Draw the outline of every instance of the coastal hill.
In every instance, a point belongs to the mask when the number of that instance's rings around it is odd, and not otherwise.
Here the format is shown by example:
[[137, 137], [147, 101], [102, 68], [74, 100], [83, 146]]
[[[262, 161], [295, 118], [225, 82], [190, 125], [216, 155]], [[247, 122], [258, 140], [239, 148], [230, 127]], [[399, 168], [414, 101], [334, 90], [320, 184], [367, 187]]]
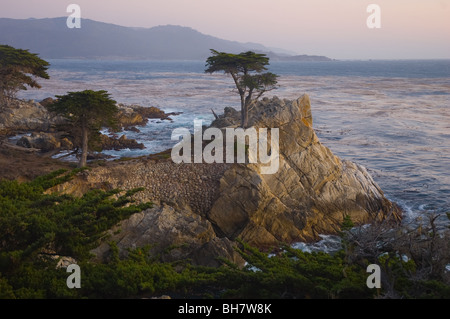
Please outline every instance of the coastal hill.
[[203, 34], [191, 28], [171, 25], [148, 28], [134, 28], [105, 23], [87, 19], [81, 19], [81, 29], [69, 29], [66, 24], [67, 17], [36, 19], [18, 19], [0, 18], [0, 44], [6, 44], [18, 48], [28, 49], [34, 53], [39, 53], [42, 58], [50, 59], [55, 58], [121, 59], [164, 60], [205, 60], [210, 54], [210, 48], [225, 52], [238, 53], [250, 50], [262, 53], [268, 54], [272, 61], [329, 61], [330, 59], [324, 56], [290, 55], [283, 50], [271, 49], [259, 44], [230, 41]]

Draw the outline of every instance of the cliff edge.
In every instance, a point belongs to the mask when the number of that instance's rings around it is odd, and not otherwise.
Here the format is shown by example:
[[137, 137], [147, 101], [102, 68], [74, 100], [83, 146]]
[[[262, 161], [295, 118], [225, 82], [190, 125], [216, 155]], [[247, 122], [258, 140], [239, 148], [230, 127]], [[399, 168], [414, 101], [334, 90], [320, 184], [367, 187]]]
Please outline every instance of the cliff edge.
[[[242, 261], [233, 249], [233, 241], [238, 238], [258, 247], [269, 247], [282, 242], [311, 241], [319, 239], [318, 234], [337, 233], [344, 216], [350, 216], [355, 224], [363, 224], [390, 217], [393, 221], [401, 219], [401, 210], [388, 200], [364, 167], [337, 157], [319, 141], [312, 126], [313, 122], [309, 95], [304, 95], [295, 101], [263, 98], [250, 112], [250, 125], [256, 128], [279, 128], [279, 170], [274, 174], [263, 175], [259, 164], [175, 164], [169, 159], [138, 158], [130, 161], [116, 162], [81, 173], [73, 180], [55, 188], [56, 191], [79, 195], [92, 188], [127, 190], [144, 186], [144, 191], [136, 194], [137, 201], [153, 201], [154, 208], [138, 214], [123, 222], [110, 232], [108, 241], [115, 240], [121, 253], [126, 254], [128, 248], [152, 245], [152, 254], [164, 254], [165, 261], [191, 257], [194, 263], [213, 266], [218, 264], [214, 257], [225, 257], [237, 263]], [[241, 114], [230, 107], [210, 125], [218, 128], [237, 127]], [[101, 259], [108, 257], [108, 244], [104, 243], [93, 252]], [[176, 247], [168, 252], [167, 247]]]

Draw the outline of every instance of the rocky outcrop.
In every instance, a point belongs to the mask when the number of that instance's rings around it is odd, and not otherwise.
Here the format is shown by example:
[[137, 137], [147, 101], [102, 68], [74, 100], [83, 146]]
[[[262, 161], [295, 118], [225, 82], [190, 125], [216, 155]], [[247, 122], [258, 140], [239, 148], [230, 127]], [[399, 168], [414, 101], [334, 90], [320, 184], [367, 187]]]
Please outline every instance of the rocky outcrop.
[[113, 138], [102, 134], [100, 137], [102, 149], [105, 150], [110, 150], [133, 149], [145, 149], [145, 148], [144, 144], [140, 143], [139, 143], [134, 139], [128, 139], [126, 135], [123, 135], [119, 138]]
[[[363, 167], [351, 162], [341, 160], [319, 141], [312, 127], [313, 123], [309, 96], [305, 95], [294, 101], [276, 99], [263, 99], [250, 113], [250, 126], [257, 128], [279, 128], [280, 153], [278, 173], [269, 175], [260, 174], [260, 165], [235, 165], [226, 172], [221, 180], [220, 195], [207, 217], [229, 238], [233, 239], [237, 237], [256, 245], [271, 245], [278, 241], [290, 242], [300, 240], [315, 240], [320, 233], [330, 233], [336, 231], [344, 216], [349, 215], [356, 224], [363, 224], [375, 219], [384, 219], [392, 214], [395, 218], [399, 218], [399, 209], [385, 198], [382, 191]], [[238, 123], [240, 112], [227, 112], [211, 125], [219, 127], [224, 123]]]
[[118, 107], [119, 107], [118, 120], [120, 127], [122, 127], [126, 130], [136, 130], [135, 126], [141, 126], [147, 124], [149, 119], [172, 120], [169, 116], [176, 116], [182, 113], [166, 113], [158, 108], [154, 107], [144, 107], [137, 105], [129, 105], [119, 104]]
[[[20, 146], [26, 148], [33, 148], [41, 150], [45, 152], [56, 150], [61, 148], [62, 144], [59, 138], [55, 134], [47, 133], [36, 133], [32, 132], [31, 136], [24, 136], [17, 142], [17, 146]], [[69, 142], [66, 138], [64, 141], [64, 146], [66, 147], [70, 146]]]
[[[50, 97], [38, 102], [32, 101], [14, 100], [1, 110], [0, 115], [0, 135], [16, 135], [17, 133], [32, 132], [30, 136], [24, 136], [17, 142], [17, 146], [25, 148], [39, 150], [44, 152], [62, 150], [70, 150], [74, 149], [74, 141], [62, 132], [69, 129], [64, 125], [67, 124], [64, 118], [49, 112], [46, 107], [57, 101]], [[138, 132], [140, 130], [133, 126], [145, 125], [150, 118], [154, 118], [164, 120], [171, 120], [169, 115], [179, 115], [180, 113], [167, 113], [155, 107], [144, 107], [136, 105], [127, 106], [122, 104], [118, 104], [119, 111], [118, 113], [119, 131], [123, 129]], [[129, 139], [124, 134], [119, 138], [100, 135], [100, 145], [103, 150], [140, 149], [144, 149], [145, 146], [133, 139]]]
[[[16, 99], [9, 102], [7, 106], [2, 108], [0, 114], [0, 135], [13, 134], [20, 132], [29, 132], [33, 131], [44, 132], [54, 131], [57, 125], [65, 123], [65, 119], [50, 112], [46, 108], [57, 100], [50, 97], [38, 102], [31, 100], [28, 101]], [[117, 117], [118, 122], [120, 127], [127, 130], [136, 126], [146, 125], [149, 119], [171, 120], [170, 116], [174, 116], [182, 114], [178, 112], [172, 113], [166, 113], [158, 108], [154, 107], [144, 107], [137, 105], [130, 105], [118, 104], [119, 111]]]
[[119, 106], [118, 121], [120, 126], [125, 128], [143, 125], [145, 125], [147, 122], [142, 115], [135, 111], [133, 107], [130, 106], [120, 105]]
[[[213, 264], [215, 259], [209, 256], [219, 256], [235, 259], [233, 242], [237, 237], [253, 245], [268, 247], [282, 242], [309, 241], [319, 239], [318, 235], [324, 233], [335, 233], [345, 216], [349, 215], [356, 224], [363, 224], [378, 219], [390, 218], [399, 219], [401, 211], [385, 198], [382, 191], [363, 167], [351, 162], [341, 160], [319, 141], [314, 131], [309, 97], [305, 95], [296, 100], [265, 99], [257, 104], [250, 114], [250, 125], [256, 128], [279, 128], [279, 169], [275, 174], [263, 175], [260, 164], [175, 164], [169, 159], [164, 161], [142, 158], [127, 162], [118, 163], [84, 172], [72, 181], [60, 186], [57, 190], [80, 195], [92, 187], [130, 189], [144, 186], [144, 191], [135, 195], [138, 201], [154, 201], [155, 209], [138, 214], [123, 222], [121, 227], [125, 232], [113, 237], [120, 245], [121, 252], [144, 243], [156, 245], [161, 249], [184, 243], [190, 248], [176, 251], [169, 259], [189, 257], [199, 264]], [[228, 107], [212, 125], [216, 127], [237, 126], [240, 120], [240, 112]], [[102, 247], [97, 253], [102, 257], [105, 253]], [[147, 234], [146, 227], [152, 235]]]
[[49, 113], [46, 108], [39, 103], [34, 101], [13, 100], [8, 106], [3, 108], [0, 113], [0, 134], [13, 134], [17, 132], [40, 131], [48, 131], [56, 119], [56, 118]]
[[[149, 245], [151, 257], [159, 256], [162, 260], [167, 262], [189, 258], [193, 258], [197, 261], [206, 261], [200, 263], [212, 266], [217, 266], [220, 264], [216, 259], [217, 256], [225, 255], [231, 260], [237, 263], [242, 263], [243, 261], [234, 250], [230, 241], [226, 239], [218, 239], [210, 222], [197, 214], [194, 214], [189, 207], [177, 209], [164, 205], [135, 214], [111, 230], [109, 240], [115, 241], [119, 249], [120, 257], [126, 257], [129, 248], [144, 247]], [[92, 251], [100, 260], [107, 259], [110, 252], [108, 243], [104, 243]], [[222, 253], [216, 254], [217, 248], [222, 249]], [[212, 241], [217, 244], [210, 245]]]

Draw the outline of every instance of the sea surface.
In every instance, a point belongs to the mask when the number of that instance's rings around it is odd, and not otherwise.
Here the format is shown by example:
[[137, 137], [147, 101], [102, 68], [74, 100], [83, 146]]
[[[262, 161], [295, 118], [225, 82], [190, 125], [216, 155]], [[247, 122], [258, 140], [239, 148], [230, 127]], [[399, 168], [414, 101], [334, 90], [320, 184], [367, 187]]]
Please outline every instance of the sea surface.
[[[282, 98], [295, 99], [307, 92], [311, 98], [314, 127], [322, 143], [343, 159], [354, 161], [365, 166], [384, 191], [387, 197], [401, 205], [405, 209], [407, 221], [430, 213], [442, 214], [440, 221], [443, 226], [447, 220], [444, 213], [450, 212], [450, 60], [409, 61], [343, 61], [321, 62], [276, 62], [271, 64], [269, 70], [280, 75], [278, 90], [267, 93], [268, 97], [276, 95]], [[47, 97], [85, 89], [106, 90], [120, 103], [159, 107], [167, 112], [184, 112], [173, 118], [173, 122], [152, 120], [146, 127], [140, 127], [141, 133], [126, 132], [127, 138], [135, 138], [146, 146], [145, 150], [110, 151], [105, 153], [116, 156], [138, 156], [162, 151], [174, 145], [171, 139], [172, 130], [177, 127], [193, 128], [193, 119], [201, 119], [208, 125], [213, 119], [211, 109], [220, 114], [227, 105], [239, 109], [239, 97], [233, 90], [234, 84], [228, 76], [221, 74], [204, 74], [205, 63], [189, 61], [165, 62], [133, 61], [49, 60], [51, 64], [49, 71], [51, 79], [41, 81], [42, 89], [24, 91], [19, 97], [39, 101]]]

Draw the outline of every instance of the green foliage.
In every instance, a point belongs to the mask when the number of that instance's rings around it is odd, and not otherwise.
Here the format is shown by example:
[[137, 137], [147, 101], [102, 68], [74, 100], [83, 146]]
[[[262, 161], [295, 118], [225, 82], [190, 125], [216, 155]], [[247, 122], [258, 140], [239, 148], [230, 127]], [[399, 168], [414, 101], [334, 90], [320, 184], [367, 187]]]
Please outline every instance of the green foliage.
[[100, 131], [102, 127], [118, 128], [117, 118], [118, 108], [115, 101], [111, 98], [107, 91], [100, 90], [100, 91], [85, 90], [80, 92], [71, 92], [62, 96], [55, 96], [59, 99], [47, 107], [49, 111], [54, 112], [65, 117], [70, 124], [64, 128], [69, 131], [69, 135], [71, 136], [75, 146], [81, 149], [82, 153], [80, 160], [79, 167], [86, 166], [87, 153], [89, 148], [98, 150], [98, 144], [100, 135]]
[[349, 231], [355, 226], [350, 216], [349, 215], [345, 215], [343, 219], [342, 225], [341, 226], [341, 230], [342, 232]]
[[5, 105], [7, 101], [15, 97], [16, 93], [20, 90], [26, 90], [28, 85], [28, 87], [37, 88], [41, 87], [35, 79], [38, 78], [49, 79], [48, 71], [49, 63], [39, 58], [37, 54], [30, 53], [28, 50], [16, 49], [7, 45], [0, 45], [0, 106]]
[[74, 125], [78, 124], [80, 125], [87, 124], [87, 126], [99, 129], [103, 126], [113, 126], [117, 125], [116, 116], [118, 109], [115, 101], [111, 99], [107, 91], [102, 90], [98, 91], [87, 90], [79, 92], [69, 92], [65, 95], [61, 96], [55, 96], [59, 99], [54, 103], [50, 104], [48, 107], [49, 111], [55, 112], [71, 120]]
[[250, 51], [237, 54], [228, 53], [211, 50], [212, 55], [206, 60], [206, 73], [223, 72], [230, 75], [233, 79], [241, 99], [241, 106], [242, 118], [241, 127], [246, 128], [248, 124], [248, 113], [252, 105], [266, 92], [276, 89], [278, 75], [269, 72], [261, 73], [267, 70], [267, 65], [269, 65], [269, 58], [264, 54], [260, 54]]
[[257, 54], [251, 51], [239, 54], [233, 54], [229, 53], [221, 52], [211, 49], [212, 56], [211, 56], [206, 60], [207, 66], [206, 73], [220, 72], [224, 72], [228, 74], [235, 74], [239, 73], [248, 74], [253, 71], [259, 73], [268, 69], [266, 67], [269, 63], [269, 58], [264, 54]]
[[[106, 192], [98, 190], [90, 191], [80, 198], [67, 195], [53, 194], [46, 194], [45, 190], [71, 178], [78, 170], [68, 173], [62, 170], [27, 183], [19, 183], [15, 181], [0, 181], [0, 273], [14, 279], [8, 283], [14, 287], [21, 287], [28, 289], [42, 289], [48, 285], [47, 279], [43, 277], [47, 271], [40, 275], [40, 270], [48, 268], [42, 259], [48, 252], [59, 255], [67, 255], [81, 260], [89, 258], [91, 249], [96, 247], [98, 240], [104, 236], [105, 232], [120, 221], [151, 206], [150, 204], [133, 205], [132, 196], [140, 190], [132, 190], [119, 197], [119, 190]], [[15, 296], [27, 294], [27, 290], [23, 290]], [[1, 280], [2, 287], [7, 287], [7, 283]], [[42, 296], [36, 291], [36, 297]], [[23, 282], [25, 277], [29, 282]], [[36, 283], [28, 280], [35, 279]]]
[[238, 288], [227, 293], [227, 297], [242, 298], [322, 298], [373, 298], [375, 293], [366, 287], [367, 276], [364, 269], [355, 265], [349, 265], [345, 263], [342, 254], [331, 255], [324, 253], [306, 253], [286, 246], [277, 256], [271, 257], [241, 242], [243, 249], [237, 249], [248, 263], [247, 267], [242, 271], [234, 270], [239, 276], [228, 276], [236, 281], [234, 283]]
[[92, 298], [124, 298], [132, 296], [136, 296], [164, 291], [173, 291], [180, 287], [182, 274], [178, 273], [172, 265], [160, 263], [154, 261], [147, 258], [148, 252], [146, 249], [137, 249], [130, 252], [128, 258], [123, 260], [114, 257], [111, 262], [107, 264], [102, 264], [82, 263], [81, 266], [84, 274], [82, 291], [83, 295]]
[[1, 273], [0, 275], [0, 299], [15, 299], [15, 295], [12, 287], [8, 282], [8, 280], [2, 277], [1, 278]]
[[[159, 296], [164, 294], [184, 298], [293, 298], [297, 299], [314, 298], [328, 299], [393, 297], [400, 298], [450, 298], [450, 287], [443, 279], [423, 276], [423, 269], [411, 259], [405, 259], [395, 252], [378, 255], [375, 260], [354, 258], [354, 242], [347, 241], [346, 248], [332, 255], [324, 253], [308, 253], [286, 246], [280, 247], [275, 255], [269, 255], [239, 240], [236, 249], [248, 264], [242, 269], [223, 259], [223, 266], [216, 268], [194, 266], [187, 260], [164, 264], [154, 257], [149, 258], [150, 247], [137, 248], [129, 251], [126, 258], [120, 258], [117, 243], [110, 242], [111, 253], [106, 263], [93, 262], [89, 253], [104, 236], [106, 231], [123, 219], [150, 206], [148, 205], [133, 205], [131, 197], [142, 189], [136, 189], [125, 193], [92, 190], [80, 198], [57, 194], [45, 194], [46, 190], [71, 177], [75, 172], [59, 171], [27, 183], [0, 181], [0, 221], [0, 298], [123, 298]], [[53, 254], [75, 257], [82, 270], [81, 289], [68, 289], [66, 285], [68, 274], [64, 269], [57, 269]], [[374, 262], [381, 266], [383, 279], [382, 290], [372, 290], [367, 287], [367, 266]], [[352, 228], [352, 221], [345, 217], [342, 229]]]

